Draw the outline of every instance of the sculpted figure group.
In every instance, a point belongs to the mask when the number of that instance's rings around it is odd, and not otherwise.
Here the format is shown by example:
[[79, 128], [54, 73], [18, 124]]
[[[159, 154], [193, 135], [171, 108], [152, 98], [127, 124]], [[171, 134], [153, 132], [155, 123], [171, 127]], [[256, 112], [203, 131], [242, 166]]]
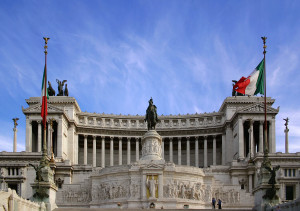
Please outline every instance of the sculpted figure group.
[[[68, 87], [67, 89], [67, 84], [65, 84], [67, 81], [68, 80], [59, 81], [61, 80], [56, 79], [56, 81], [58, 85], [58, 92], [57, 96], [69, 96]], [[55, 90], [54, 90], [50, 81], [48, 81], [48, 92], [49, 96], [55, 96]], [[65, 89], [62, 88], [64, 88], [64, 84], [65, 85]]]

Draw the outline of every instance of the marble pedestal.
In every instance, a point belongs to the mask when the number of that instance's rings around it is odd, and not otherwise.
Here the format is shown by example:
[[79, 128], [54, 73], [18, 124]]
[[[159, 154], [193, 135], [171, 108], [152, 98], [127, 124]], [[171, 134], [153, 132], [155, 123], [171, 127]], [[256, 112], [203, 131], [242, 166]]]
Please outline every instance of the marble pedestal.
[[43, 181], [39, 181], [35, 180], [35, 182], [30, 184], [33, 190], [33, 193], [32, 200], [36, 202], [44, 202], [46, 205], [47, 210], [50, 211], [56, 208], [57, 208], [55, 201], [56, 199], [56, 193], [58, 189], [54, 183], [54, 179], [53, 172], [49, 166], [46, 166], [41, 169], [41, 176]]

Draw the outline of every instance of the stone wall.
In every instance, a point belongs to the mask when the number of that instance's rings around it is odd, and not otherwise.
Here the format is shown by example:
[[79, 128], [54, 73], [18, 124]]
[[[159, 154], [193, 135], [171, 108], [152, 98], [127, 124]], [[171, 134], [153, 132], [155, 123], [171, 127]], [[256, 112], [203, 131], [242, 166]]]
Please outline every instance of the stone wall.
[[46, 211], [46, 207], [44, 203], [39, 204], [22, 198], [16, 194], [16, 191], [9, 188], [7, 191], [0, 191], [0, 211], [20, 211], [18, 210], [27, 211]]

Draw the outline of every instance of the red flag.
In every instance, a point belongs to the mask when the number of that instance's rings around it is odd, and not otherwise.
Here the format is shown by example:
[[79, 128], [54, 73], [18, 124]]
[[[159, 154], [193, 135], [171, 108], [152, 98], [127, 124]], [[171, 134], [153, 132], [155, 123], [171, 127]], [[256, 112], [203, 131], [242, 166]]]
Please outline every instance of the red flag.
[[42, 99], [41, 116], [43, 120], [42, 123], [43, 121], [44, 128], [46, 128], [46, 124], [47, 110], [47, 99], [49, 99], [49, 97], [47, 87], [47, 72], [46, 65], [45, 65], [43, 77], [42, 86], [41, 101]]

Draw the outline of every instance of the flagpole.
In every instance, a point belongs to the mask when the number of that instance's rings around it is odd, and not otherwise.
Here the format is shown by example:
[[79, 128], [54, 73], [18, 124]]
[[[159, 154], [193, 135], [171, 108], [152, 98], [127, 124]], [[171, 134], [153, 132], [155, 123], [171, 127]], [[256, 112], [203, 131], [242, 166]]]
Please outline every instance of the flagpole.
[[268, 145], [267, 124], [267, 111], [266, 94], [266, 46], [266, 41], [267, 37], [261, 37], [261, 38], [263, 41], [263, 46], [264, 52], [263, 50], [264, 58], [264, 119], [265, 117], [264, 126], [264, 147], [265, 153], [269, 154], [268, 153]]
[[[45, 41], [45, 47], [44, 45], [45, 52], [44, 50], [45, 56], [45, 73], [44, 78], [45, 76], [44, 85], [44, 93], [45, 99], [47, 96], [47, 83], [46, 85], [47, 79], [47, 50], [48, 46], [47, 45], [48, 41], [50, 38], [43, 37], [43, 38]], [[47, 157], [47, 153], [46, 138], [46, 115], [44, 119], [43, 118], [44, 131], [43, 148], [43, 162], [44, 160], [45, 164], [49, 162], [46, 161], [48, 161], [46, 157]], [[44, 109], [44, 114], [46, 114], [47, 110], [47, 104], [45, 104]]]

